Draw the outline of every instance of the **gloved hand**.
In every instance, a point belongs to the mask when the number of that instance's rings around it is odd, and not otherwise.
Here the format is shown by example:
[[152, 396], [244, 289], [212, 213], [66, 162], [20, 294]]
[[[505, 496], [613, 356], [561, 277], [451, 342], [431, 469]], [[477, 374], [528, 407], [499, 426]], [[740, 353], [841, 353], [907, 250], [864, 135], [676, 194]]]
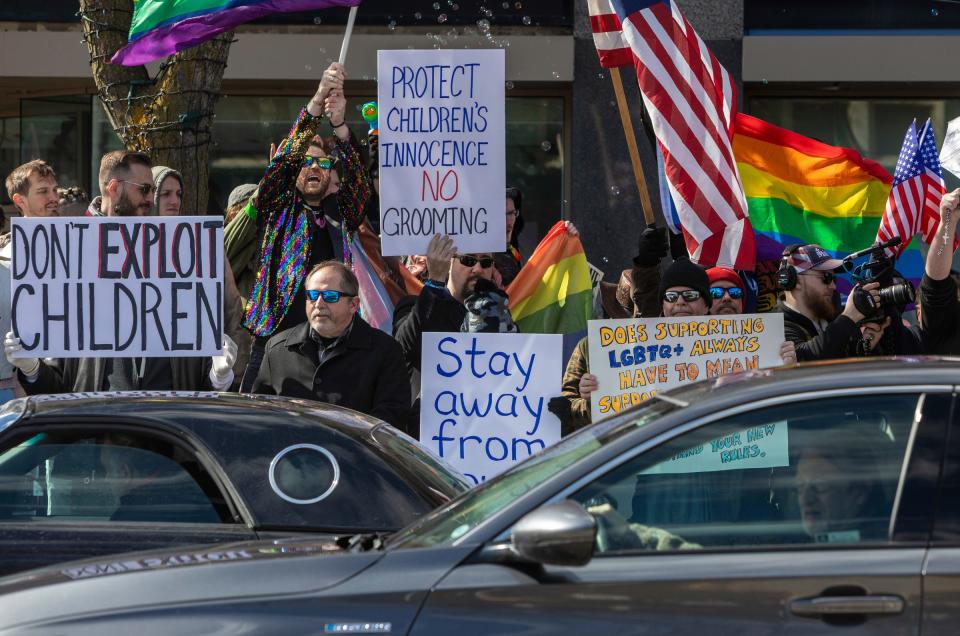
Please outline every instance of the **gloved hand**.
[[671, 232], [669, 237], [671, 258], [672, 257], [674, 261], [682, 259], [689, 259], [689, 254], [686, 247], [685, 240], [682, 233], [678, 234], [674, 234]]
[[668, 247], [667, 245], [666, 228], [657, 227], [655, 224], [650, 224], [644, 230], [639, 237], [638, 246], [638, 252], [633, 261], [637, 267], [655, 267], [666, 256]]
[[228, 389], [233, 382], [234, 377], [233, 368], [237, 355], [237, 345], [227, 334], [223, 334], [223, 354], [218, 356], [213, 356], [209, 378], [214, 389], [221, 391]]
[[36, 358], [23, 357], [15, 358], [16, 353], [22, 351], [21, 340], [10, 331], [6, 335], [4, 343], [5, 353], [7, 359], [9, 363], [18, 369], [29, 378], [35, 377], [39, 371], [40, 365], [40, 359]]
[[557, 396], [550, 399], [547, 404], [547, 410], [557, 416], [563, 423], [572, 416], [571, 409], [571, 402], [569, 398], [564, 396]]

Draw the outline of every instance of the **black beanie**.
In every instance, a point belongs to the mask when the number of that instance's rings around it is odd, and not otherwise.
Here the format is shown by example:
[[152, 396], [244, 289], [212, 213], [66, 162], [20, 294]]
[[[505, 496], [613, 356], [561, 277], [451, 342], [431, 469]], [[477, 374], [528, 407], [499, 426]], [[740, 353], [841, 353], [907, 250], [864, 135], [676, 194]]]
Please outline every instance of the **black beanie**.
[[712, 301], [709, 292], [709, 278], [704, 269], [687, 259], [683, 258], [675, 261], [663, 272], [659, 289], [659, 294], [661, 301], [665, 291], [672, 287], [684, 286], [699, 291], [707, 306], [711, 307]]

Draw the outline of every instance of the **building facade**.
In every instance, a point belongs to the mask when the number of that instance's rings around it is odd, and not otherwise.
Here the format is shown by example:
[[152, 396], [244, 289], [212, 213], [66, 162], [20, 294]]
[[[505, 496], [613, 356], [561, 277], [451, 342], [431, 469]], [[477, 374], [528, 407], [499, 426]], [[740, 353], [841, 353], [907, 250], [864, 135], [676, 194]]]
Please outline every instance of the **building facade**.
[[[348, 97], [354, 106], [375, 98], [377, 49], [503, 47], [506, 51], [507, 181], [525, 192], [522, 249], [527, 255], [557, 218], [569, 218], [582, 228], [587, 257], [612, 280], [629, 263], [644, 221], [608, 72], [598, 67], [585, 0], [416, 0], [400, 3], [389, 0], [364, 0], [348, 57]], [[938, 140], [942, 140], [948, 120], [960, 115], [960, 93], [952, 63], [960, 46], [960, 3], [911, 0], [676, 0], [700, 34], [741, 85], [741, 110], [832, 144], [852, 147], [892, 169], [909, 120], [933, 117]], [[58, 171], [61, 185], [79, 185], [96, 194], [95, 175], [100, 154], [119, 145], [96, 99], [74, 0], [6, 0], [0, 4], [0, 174], [33, 157], [48, 158]], [[346, 11], [330, 10], [318, 13], [281, 15], [237, 29], [216, 112], [211, 171], [211, 210], [222, 206], [232, 186], [259, 179], [270, 144], [283, 137], [295, 113], [313, 92], [322, 70], [338, 55]], [[656, 166], [649, 137], [645, 132], [635, 80], [626, 68], [623, 76], [647, 179], [658, 217]], [[366, 126], [356, 109], [348, 120], [358, 133]], [[10, 209], [5, 191], [0, 202]]]

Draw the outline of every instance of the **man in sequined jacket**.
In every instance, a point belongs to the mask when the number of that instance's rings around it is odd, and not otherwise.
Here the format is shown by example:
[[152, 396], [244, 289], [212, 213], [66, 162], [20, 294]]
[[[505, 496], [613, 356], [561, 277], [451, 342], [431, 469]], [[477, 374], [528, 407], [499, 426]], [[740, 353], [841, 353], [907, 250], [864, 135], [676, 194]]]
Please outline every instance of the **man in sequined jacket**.
[[[244, 211], [231, 222], [225, 233], [226, 251], [239, 278], [246, 267], [254, 273], [252, 289], [240, 291], [250, 294], [242, 324], [257, 338], [242, 388], [247, 388], [257, 372], [266, 340], [273, 334], [305, 322], [304, 312], [294, 309], [304, 305], [303, 277], [316, 264], [333, 258], [350, 264], [349, 235], [362, 223], [365, 205], [372, 191], [358, 146], [344, 120], [346, 101], [343, 90], [346, 74], [342, 65], [334, 62], [325, 72], [316, 93], [297, 117], [288, 136], [274, 152], [258, 190]], [[335, 134], [334, 143], [327, 145], [317, 132], [326, 117]]]

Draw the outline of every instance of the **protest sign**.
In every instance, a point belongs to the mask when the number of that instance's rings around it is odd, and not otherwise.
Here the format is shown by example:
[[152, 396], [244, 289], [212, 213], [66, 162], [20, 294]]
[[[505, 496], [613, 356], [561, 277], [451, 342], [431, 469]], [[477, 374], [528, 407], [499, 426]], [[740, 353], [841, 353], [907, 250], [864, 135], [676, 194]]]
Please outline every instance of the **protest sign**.
[[657, 393], [683, 384], [736, 372], [782, 365], [779, 350], [784, 338], [783, 315], [778, 313], [759, 314], [590, 321], [588, 327], [589, 366], [591, 373], [597, 376], [599, 389], [590, 396], [593, 421], [597, 421], [648, 399]]
[[12, 329], [23, 345], [18, 357], [135, 357], [209, 356], [221, 353], [223, 326], [223, 220], [219, 217], [135, 217], [16, 218], [12, 220], [11, 271]]
[[460, 252], [502, 252], [506, 249], [505, 226], [505, 148], [504, 51], [495, 50], [407, 50], [378, 52], [378, 85], [381, 234], [383, 255], [425, 254], [428, 242], [435, 233], [451, 236]]
[[789, 466], [789, 454], [788, 423], [784, 421], [756, 426], [714, 439], [692, 448], [685, 449], [672, 457], [645, 470], [642, 474], [675, 474], [709, 472], [749, 468], [768, 468]]
[[547, 401], [560, 394], [562, 377], [562, 335], [473, 333], [423, 333], [420, 439], [432, 452], [478, 484], [554, 443], [560, 439], [560, 423], [556, 416], [546, 409]]

